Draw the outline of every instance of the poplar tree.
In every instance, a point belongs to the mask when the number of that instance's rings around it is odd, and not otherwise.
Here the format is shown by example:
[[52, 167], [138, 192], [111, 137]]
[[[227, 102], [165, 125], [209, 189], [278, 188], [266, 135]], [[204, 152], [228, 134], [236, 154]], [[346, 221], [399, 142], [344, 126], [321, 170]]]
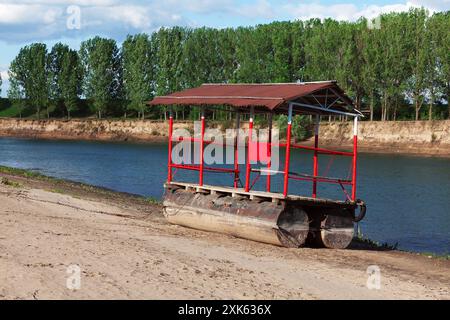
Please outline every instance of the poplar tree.
[[96, 37], [82, 42], [79, 53], [81, 60], [84, 76], [83, 87], [83, 91], [86, 97], [92, 104], [94, 110], [97, 114], [98, 118], [102, 118], [105, 113], [112, 110], [112, 103], [119, 101], [123, 97], [122, 84], [121, 55], [115, 40]]
[[71, 112], [78, 110], [78, 100], [81, 93], [82, 76], [83, 74], [78, 55], [76, 51], [71, 49], [66, 45], [57, 42], [53, 47], [48, 56], [48, 66], [50, 93], [50, 99], [57, 105], [62, 104], [69, 120], [71, 116]]
[[153, 61], [154, 55], [148, 35], [144, 34], [138, 34], [136, 35], [127, 37], [122, 46], [123, 68], [124, 87], [125, 95], [128, 104], [127, 109], [136, 111], [139, 117], [145, 118], [146, 103], [152, 96], [154, 89], [154, 72]]
[[[40, 119], [40, 114], [43, 107], [48, 108], [49, 90], [47, 68], [47, 52], [46, 45], [41, 43], [34, 43], [21, 49], [15, 59], [11, 62], [10, 69], [11, 81], [16, 81], [18, 86], [23, 88], [26, 101], [29, 105], [35, 109], [37, 118]], [[47, 110], [47, 116], [49, 116], [48, 109]]]

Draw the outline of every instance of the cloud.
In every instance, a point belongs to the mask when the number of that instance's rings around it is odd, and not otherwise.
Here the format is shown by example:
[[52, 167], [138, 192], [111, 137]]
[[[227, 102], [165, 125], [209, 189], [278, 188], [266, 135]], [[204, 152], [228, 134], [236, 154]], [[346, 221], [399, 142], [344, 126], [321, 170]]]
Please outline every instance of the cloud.
[[346, 3], [329, 5], [321, 4], [320, 2], [316, 3], [287, 4], [282, 7], [282, 10], [286, 12], [291, 12], [291, 15], [297, 19], [324, 18], [332, 18], [340, 20], [354, 21], [362, 17], [370, 18], [374, 18], [380, 14], [392, 12], [403, 12], [407, 11], [411, 8], [418, 7], [425, 7], [431, 12], [443, 11], [450, 10], [450, 0], [413, 0], [403, 3], [395, 3], [387, 5], [367, 5], [361, 8], [352, 3]]
[[[111, 0], [101, 0], [87, 1], [83, 0], [73, 1], [54, 0], [34, 1], [30, 5], [28, 0], [8, 3], [4, 0], [0, 0], [0, 40], [10, 43], [19, 43], [33, 41], [41, 41], [59, 39], [64, 37], [81, 39], [96, 34], [107, 36], [118, 39], [125, 37], [127, 33], [146, 32], [151, 32], [162, 26], [185, 25], [190, 25], [193, 23], [181, 15], [158, 2], [150, 2], [145, 4], [120, 2]], [[67, 22], [75, 13], [67, 11], [68, 6], [79, 5], [80, 28], [67, 28]]]
[[[432, 12], [437, 11], [450, 10], [450, 0], [399, 0], [389, 5], [369, 5], [363, 6], [355, 0], [344, 0], [338, 4], [327, 4], [318, 0], [313, 2], [288, 0], [248, 0], [244, 1], [234, 0], [151, 0], [144, 1], [128, 0], [0, 0], [0, 41], [19, 44], [34, 41], [42, 41], [57, 40], [65, 38], [84, 39], [93, 35], [107, 36], [121, 41], [128, 33], [151, 32], [163, 26], [172, 26], [176, 25], [189, 26], [205, 25], [214, 26], [226, 26], [232, 22], [234, 26], [240, 23], [244, 25], [274, 20], [308, 19], [313, 17], [324, 18], [329, 17], [337, 19], [354, 21], [363, 16], [371, 18], [381, 13], [393, 11], [405, 11], [412, 7], [424, 6]], [[73, 29], [67, 28], [67, 20], [70, 16], [66, 9], [71, 5], [79, 6], [81, 15], [81, 28]]]
[[9, 79], [8, 71], [6, 70], [2, 71], [0, 71], [1, 79], [4, 81]]

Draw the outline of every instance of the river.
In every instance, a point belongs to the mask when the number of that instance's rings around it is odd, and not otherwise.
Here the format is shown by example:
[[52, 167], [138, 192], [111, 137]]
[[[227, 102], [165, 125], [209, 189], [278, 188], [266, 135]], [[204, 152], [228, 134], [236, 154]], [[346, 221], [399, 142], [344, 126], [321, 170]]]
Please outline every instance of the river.
[[[398, 248], [418, 252], [428, 252], [440, 254], [450, 253], [450, 159], [412, 156], [362, 153], [359, 157], [358, 170], [358, 198], [365, 200], [368, 208], [366, 218], [359, 224], [363, 234], [373, 240], [393, 244], [398, 243]], [[34, 140], [7, 138], [0, 138], [0, 165], [33, 170], [50, 176], [77, 181], [121, 191], [157, 198], [161, 198], [163, 191], [163, 184], [167, 176], [167, 144], [144, 144], [101, 142]], [[349, 158], [321, 156], [320, 161], [321, 174], [332, 176], [347, 177], [349, 169]], [[311, 154], [307, 151], [293, 150], [291, 170], [310, 173], [312, 167]], [[320, 184], [318, 190], [320, 196], [345, 200], [345, 196], [339, 186]], [[231, 185], [232, 179], [231, 174], [213, 173], [207, 175], [205, 183], [212, 184]], [[290, 185], [290, 193], [311, 195], [311, 183], [293, 181]], [[175, 179], [196, 181], [197, 173], [177, 171], [175, 175]], [[273, 190], [280, 190], [282, 182], [281, 175], [273, 177]], [[263, 176], [255, 184], [255, 189], [263, 189], [265, 182]]]

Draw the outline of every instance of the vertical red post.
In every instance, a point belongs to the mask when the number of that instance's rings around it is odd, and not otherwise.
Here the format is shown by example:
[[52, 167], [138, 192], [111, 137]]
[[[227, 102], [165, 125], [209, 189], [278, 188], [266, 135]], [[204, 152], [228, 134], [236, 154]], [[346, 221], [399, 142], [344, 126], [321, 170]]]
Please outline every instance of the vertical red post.
[[313, 174], [314, 178], [313, 182], [313, 186], [312, 197], [315, 198], [317, 197], [317, 181], [316, 177], [318, 176], [318, 150], [317, 152], [318, 145], [319, 133], [320, 115], [316, 115], [315, 133], [314, 144], [315, 149], [314, 152]]
[[358, 124], [358, 118], [356, 115], [354, 118], [354, 124], [353, 128], [354, 132], [353, 139], [353, 155], [352, 176], [352, 200], [356, 202], [356, 189], [357, 169], [357, 146]]
[[252, 142], [252, 136], [254, 116], [254, 107], [251, 107], [250, 114], [249, 124], [248, 133], [248, 142], [246, 158], [246, 173], [245, 192], [249, 192], [250, 187], [251, 169], [250, 159], [251, 159], [250, 155], [250, 151]]
[[239, 166], [238, 147], [239, 136], [240, 122], [240, 114], [237, 110], [236, 117], [235, 133], [234, 146], [234, 188], [238, 188], [239, 176]]
[[285, 164], [284, 177], [284, 183], [283, 194], [286, 198], [288, 194], [289, 176], [290, 153], [291, 141], [291, 136], [292, 116], [292, 104], [289, 104], [288, 119], [287, 129], [286, 146]]
[[271, 191], [271, 171], [270, 173], [271, 165], [271, 161], [272, 145], [271, 147], [272, 139], [272, 125], [273, 115], [271, 112], [269, 115], [269, 120], [268, 127], [269, 125], [268, 136], [267, 152], [268, 158], [267, 168], [268, 170], [267, 174], [266, 187], [266, 191], [269, 192]]
[[172, 109], [170, 106], [169, 113], [169, 127], [168, 140], [169, 138], [168, 145], [168, 176], [167, 181], [169, 184], [172, 180], [172, 142], [173, 122], [173, 114]]
[[203, 185], [203, 181], [204, 161], [204, 140], [205, 126], [205, 122], [204, 107], [201, 107], [201, 129], [200, 148], [200, 159], [199, 178], [199, 186], [201, 186]]

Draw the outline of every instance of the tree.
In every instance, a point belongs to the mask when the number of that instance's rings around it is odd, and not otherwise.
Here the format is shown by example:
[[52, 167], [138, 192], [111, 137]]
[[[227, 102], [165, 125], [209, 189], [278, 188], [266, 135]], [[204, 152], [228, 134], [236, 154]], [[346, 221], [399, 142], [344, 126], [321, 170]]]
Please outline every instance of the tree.
[[77, 52], [71, 49], [66, 45], [57, 42], [54, 46], [48, 56], [48, 62], [50, 90], [50, 94], [51, 100], [57, 104], [61, 102], [64, 106], [68, 118], [69, 120], [72, 112], [77, 110], [79, 97], [81, 93], [82, 76], [83, 74]]
[[49, 90], [47, 68], [47, 52], [46, 45], [41, 43], [34, 43], [21, 49], [19, 53], [10, 65], [10, 69], [11, 81], [17, 81], [17, 85], [23, 89], [26, 100], [36, 111], [37, 118], [40, 119], [40, 114], [42, 107], [47, 107], [47, 116], [49, 116], [48, 107]]
[[19, 81], [9, 70], [10, 74], [10, 85], [7, 94], [8, 99], [11, 101], [11, 105], [16, 108], [19, 112], [19, 117], [22, 118], [22, 115], [26, 107], [24, 99], [25, 99], [25, 96], [23, 87], [19, 84]]
[[154, 75], [153, 58], [154, 54], [152, 51], [151, 43], [147, 34], [139, 34], [134, 36], [128, 35], [122, 46], [123, 67], [124, 85], [125, 95], [128, 102], [128, 109], [137, 111], [139, 116], [143, 119], [145, 118], [146, 101], [152, 97], [154, 90]]
[[104, 114], [110, 110], [112, 102], [122, 99], [122, 85], [121, 54], [114, 39], [107, 39], [98, 37], [82, 42], [79, 53], [81, 60], [84, 77], [83, 84], [83, 90], [87, 99], [92, 101], [93, 107], [99, 119]]
[[445, 100], [447, 101], [448, 109], [448, 117], [450, 120], [450, 32], [447, 30], [450, 30], [450, 11], [445, 12], [435, 13], [430, 19], [431, 27], [435, 45], [436, 60], [438, 65], [441, 80], [443, 84], [442, 86], [439, 86], [445, 94]]
[[[161, 28], [155, 35], [153, 42], [155, 46], [156, 52], [155, 60], [157, 73], [156, 76], [156, 95], [164, 95], [171, 92], [182, 90], [184, 81], [182, 77], [182, 64], [183, 44], [185, 43], [187, 33], [186, 29], [179, 27], [175, 27], [173, 28]], [[175, 117], [178, 118], [178, 112], [180, 108], [176, 106], [175, 111]]]
[[[380, 50], [380, 42], [377, 38], [379, 34], [377, 29], [368, 29], [361, 33], [361, 57], [363, 62], [360, 70], [361, 74], [361, 81], [365, 88], [365, 92], [368, 96], [370, 112], [370, 121], [374, 121], [374, 116], [377, 90], [377, 79], [379, 78], [380, 70], [380, 64], [379, 62], [380, 58], [379, 54]], [[367, 24], [367, 21], [362, 22]]]
[[378, 45], [379, 50], [377, 54], [377, 60], [380, 65], [380, 69], [377, 86], [382, 97], [381, 118], [382, 122], [388, 120], [391, 114], [396, 120], [396, 112], [399, 100], [406, 88], [406, 80], [410, 72], [410, 64], [407, 58], [412, 46], [410, 35], [405, 27], [408, 22], [408, 13], [391, 13], [381, 16], [381, 22], [382, 28], [379, 30]]
[[428, 34], [426, 27], [427, 13], [424, 9], [411, 9], [409, 13], [407, 26], [411, 28], [411, 37], [413, 41], [411, 53], [408, 57], [411, 73], [408, 80], [407, 92], [408, 92], [410, 98], [414, 101], [415, 113], [415, 121], [419, 120], [420, 112], [424, 102], [425, 96], [425, 91], [427, 88], [426, 80], [429, 69], [428, 65], [430, 62], [430, 42], [427, 38]]

